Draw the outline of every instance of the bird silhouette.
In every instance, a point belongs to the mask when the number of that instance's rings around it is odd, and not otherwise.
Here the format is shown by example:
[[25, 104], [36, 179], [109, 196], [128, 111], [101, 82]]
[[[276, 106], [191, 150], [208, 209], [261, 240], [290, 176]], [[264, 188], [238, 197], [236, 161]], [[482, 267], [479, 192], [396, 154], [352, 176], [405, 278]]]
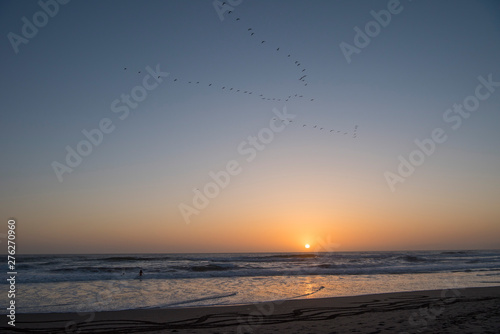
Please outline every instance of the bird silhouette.
[[261, 43], [261, 44], [265, 43], [264, 39]]
[[142, 71], [138, 71], [139, 75], [141, 72]]
[[288, 54], [288, 58], [289, 57], [292, 55]]
[[209, 86], [213, 85], [211, 84], [210, 82]]
[[124, 69], [125, 70], [127, 70], [126, 66]]
[[318, 127], [316, 126], [316, 125], [312, 127], [314, 128]]
[[255, 34], [252, 32], [251, 35], [252, 36]]
[[178, 80], [176, 77], [174, 80], [174, 82]]
[[277, 50], [278, 52], [280, 48], [278, 46]]
[[236, 21], [239, 21], [240, 19], [241, 18], [237, 18]]
[[248, 28], [248, 31], [251, 31], [252, 29], [253, 28]]

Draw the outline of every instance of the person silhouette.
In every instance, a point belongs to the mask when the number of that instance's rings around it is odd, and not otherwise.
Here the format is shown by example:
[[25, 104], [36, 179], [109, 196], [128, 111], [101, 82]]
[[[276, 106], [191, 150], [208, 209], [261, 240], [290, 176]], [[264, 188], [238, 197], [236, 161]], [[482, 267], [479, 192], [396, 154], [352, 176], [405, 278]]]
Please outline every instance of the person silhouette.
[[143, 276], [143, 272], [144, 271], [140, 270], [139, 275], [141, 278]]

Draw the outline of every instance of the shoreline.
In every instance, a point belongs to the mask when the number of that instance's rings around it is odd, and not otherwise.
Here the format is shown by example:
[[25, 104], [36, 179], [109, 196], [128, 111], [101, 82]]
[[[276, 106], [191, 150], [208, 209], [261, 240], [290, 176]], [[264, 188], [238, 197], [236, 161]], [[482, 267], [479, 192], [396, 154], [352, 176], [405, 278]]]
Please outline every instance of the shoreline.
[[462, 332], [466, 330], [473, 333], [481, 333], [486, 331], [497, 332], [500, 328], [500, 286], [488, 287], [464, 288], [371, 294], [352, 296], [283, 300], [252, 304], [227, 305], [204, 307], [189, 307], [138, 309], [76, 313], [26, 313], [16, 314], [16, 324], [15, 329], [7, 324], [6, 317], [0, 328], [5, 333], [23, 332], [52, 333], [99, 333], [169, 333], [173, 332], [192, 333], [273, 333], [277, 332], [298, 333], [310, 332], [317, 333], [347, 332], [372, 333]]

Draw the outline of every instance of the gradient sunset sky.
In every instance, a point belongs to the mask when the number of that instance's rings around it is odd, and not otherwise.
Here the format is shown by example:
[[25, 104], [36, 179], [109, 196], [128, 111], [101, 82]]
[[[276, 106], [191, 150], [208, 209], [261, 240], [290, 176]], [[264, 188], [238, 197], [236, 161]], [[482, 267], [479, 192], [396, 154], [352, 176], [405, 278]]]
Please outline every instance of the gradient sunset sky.
[[[363, 31], [374, 15], [394, 5], [393, 1], [294, 1], [228, 0], [221, 20], [212, 1], [69, 1], [32, 36], [13, 48], [12, 33], [22, 38], [24, 22], [44, 19], [37, 1], [0, 1], [0, 30], [4, 36], [0, 48], [2, 110], [0, 114], [1, 233], [6, 233], [8, 218], [16, 218], [18, 253], [250, 252], [304, 251], [304, 244], [311, 244], [310, 251], [321, 251], [325, 241], [336, 244], [337, 251], [500, 248], [500, 3], [496, 1], [401, 1], [387, 25], [372, 33], [373, 37], [347, 60], [340, 46], [343, 42], [355, 47], [356, 26]], [[406, 159], [418, 148], [414, 141], [428, 139], [435, 128], [442, 129], [446, 137], [410, 176], [390, 187], [385, 173], [398, 173], [399, 155]], [[60, 180], [54, 170], [54, 161], [66, 165], [67, 145], [73, 149], [86, 138], [82, 131], [98, 128], [103, 119], [109, 119], [112, 128], [82, 161]], [[236, 161], [241, 171], [201, 209], [194, 208], [195, 188], [203, 192], [212, 179], [209, 173], [225, 170], [229, 161]], [[169, 72], [145, 80], [153, 89], [127, 115], [120, 96], [140, 92], [149, 68]], [[447, 108], [473, 101], [478, 91], [482, 99], [468, 117], [446, 121]], [[249, 136], [269, 135], [270, 122], [281, 128], [249, 162]], [[197, 210], [187, 224], [179, 208], [182, 203]], [[291, 124], [272, 119], [284, 111], [295, 116]], [[485, 87], [479, 77], [498, 83]]]

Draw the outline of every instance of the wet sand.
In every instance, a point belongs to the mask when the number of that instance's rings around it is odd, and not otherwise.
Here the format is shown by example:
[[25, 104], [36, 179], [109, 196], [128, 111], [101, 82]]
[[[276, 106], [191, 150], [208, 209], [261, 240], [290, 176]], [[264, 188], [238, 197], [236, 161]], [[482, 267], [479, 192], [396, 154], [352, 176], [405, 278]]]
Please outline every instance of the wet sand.
[[500, 287], [474, 288], [391, 293], [357, 296], [279, 301], [256, 304], [212, 307], [134, 310], [82, 313], [16, 314], [16, 328], [6, 325], [5, 314], [0, 329], [1, 333], [190, 333], [377, 333], [500, 333]]

